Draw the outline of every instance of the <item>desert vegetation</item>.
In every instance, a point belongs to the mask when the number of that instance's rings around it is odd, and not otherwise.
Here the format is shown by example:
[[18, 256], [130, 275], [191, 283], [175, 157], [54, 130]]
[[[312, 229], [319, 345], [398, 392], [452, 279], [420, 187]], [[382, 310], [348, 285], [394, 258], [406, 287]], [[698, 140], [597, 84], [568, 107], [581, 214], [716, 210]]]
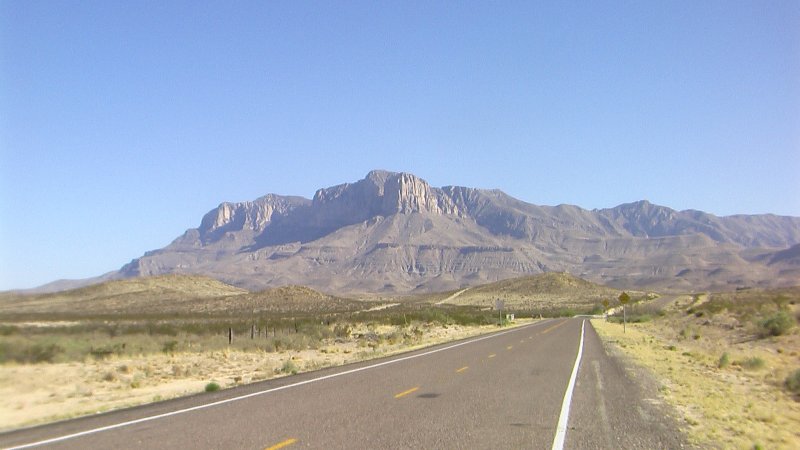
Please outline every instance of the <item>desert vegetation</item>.
[[[437, 305], [419, 301], [384, 303], [338, 298], [300, 287], [288, 287], [255, 294], [234, 291], [222, 285], [201, 280], [202, 294], [197, 298], [181, 285], [198, 281], [190, 277], [158, 279], [145, 282], [159, 287], [150, 295], [140, 289], [142, 283], [119, 283], [53, 295], [16, 298], [0, 306], [0, 393], [4, 398], [0, 416], [3, 430], [205, 391], [211, 392], [240, 384], [364, 360], [495, 330], [505, 323], [498, 312], [473, 306]], [[116, 305], [89, 309], [88, 300]], [[224, 299], [230, 307], [221, 308]]]
[[501, 324], [497, 313], [472, 307], [411, 305], [373, 311], [366, 310], [354, 313], [313, 315], [298, 313], [292, 316], [262, 314], [251, 317], [232, 317], [218, 316], [178, 318], [163, 315], [142, 317], [134, 315], [120, 314], [113, 319], [54, 314], [28, 315], [23, 319], [5, 322], [0, 328], [0, 363], [47, 363], [81, 361], [87, 358], [98, 359], [159, 353], [170, 354], [184, 352], [215, 351], [226, 349], [273, 352], [292, 350], [318, 349], [337, 340], [352, 339], [359, 341], [397, 341], [393, 334], [378, 335], [372, 331], [360, 334], [351, 331], [365, 327], [369, 330], [389, 327], [402, 335], [404, 341], [411, 344], [420, 327], [443, 326], [480, 326]]
[[794, 425], [800, 421], [800, 328], [798, 324], [800, 287], [768, 290], [748, 289], [722, 293], [688, 295], [642, 302], [629, 308], [629, 325], [625, 334], [616, 321], [594, 320], [595, 327], [610, 347], [631, 357], [641, 366], [647, 367], [659, 386], [660, 395], [679, 409], [690, 437], [699, 447], [750, 448], [799, 448], [800, 435]]
[[[577, 314], [602, 313], [601, 299], [617, 292], [565, 274], [547, 274], [499, 282], [471, 289], [455, 302], [441, 302], [453, 293], [403, 297], [396, 302], [368, 302], [332, 296], [299, 286], [289, 286], [252, 293], [204, 277], [190, 276], [163, 276], [110, 282], [59, 293], [27, 296], [5, 294], [0, 304], [0, 364], [61, 363], [114, 357], [224, 350], [278, 352], [288, 350], [318, 349], [338, 339], [350, 338], [370, 341], [371, 346], [384, 341], [413, 343], [414, 330], [426, 326], [482, 326], [502, 324], [502, 313], [493, 310], [494, 301], [503, 300], [504, 311], [520, 317], [569, 317]], [[373, 332], [343, 336], [343, 330], [394, 326], [393, 336], [374, 336]], [[561, 299], [571, 290], [575, 293], [571, 301]], [[536, 299], [551, 298], [545, 302]]]

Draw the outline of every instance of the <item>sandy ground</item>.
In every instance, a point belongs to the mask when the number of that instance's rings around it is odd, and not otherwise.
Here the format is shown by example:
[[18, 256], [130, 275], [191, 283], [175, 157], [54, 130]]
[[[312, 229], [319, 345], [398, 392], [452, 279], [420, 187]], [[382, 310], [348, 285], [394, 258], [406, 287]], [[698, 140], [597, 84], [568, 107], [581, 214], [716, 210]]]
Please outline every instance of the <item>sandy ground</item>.
[[[592, 323], [608, 347], [629, 357], [637, 365], [645, 368], [653, 374], [660, 384], [659, 390], [665, 400], [677, 408], [684, 418], [684, 426], [691, 441], [702, 448], [775, 449], [800, 449], [800, 403], [783, 389], [783, 382], [788, 374], [800, 366], [800, 337], [796, 334], [761, 340], [736, 341], [724, 330], [712, 326], [692, 329], [688, 336], [681, 336], [682, 323], [674, 323], [666, 319], [640, 324], [628, 324], [624, 334], [622, 325], [595, 319]], [[756, 368], [748, 367], [746, 361], [753, 358], [760, 358], [764, 365]], [[719, 362], [722, 353], [729, 353], [730, 364], [721, 368]]]
[[[209, 382], [215, 382], [223, 388], [291, 374], [388, 355], [498, 330], [497, 326], [467, 327], [454, 325], [446, 327], [422, 327], [423, 333], [414, 345], [384, 344], [374, 348], [360, 344], [354, 339], [327, 342], [324, 346], [316, 350], [274, 352], [230, 350], [168, 354], [150, 354], [137, 357], [111, 357], [101, 360], [87, 358], [84, 362], [45, 364], [4, 364], [0, 368], [0, 432], [13, 429], [112, 410], [201, 392]], [[389, 333], [398, 327], [380, 327], [372, 332]], [[354, 334], [368, 331], [355, 329]], [[530, 322], [518, 321], [515, 326]]]

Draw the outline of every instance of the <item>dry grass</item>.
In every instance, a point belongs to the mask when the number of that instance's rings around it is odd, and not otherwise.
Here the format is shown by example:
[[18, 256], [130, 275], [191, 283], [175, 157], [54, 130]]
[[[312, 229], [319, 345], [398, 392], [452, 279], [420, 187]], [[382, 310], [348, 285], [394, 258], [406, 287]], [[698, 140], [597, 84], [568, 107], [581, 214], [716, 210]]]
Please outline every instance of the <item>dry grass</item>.
[[[632, 358], [634, 362], [651, 370], [660, 382], [662, 396], [682, 413], [688, 434], [693, 443], [704, 448], [800, 448], [800, 405], [784, 387], [784, 381], [789, 373], [799, 365], [800, 336], [796, 334], [763, 340], [740, 340], [735, 329], [714, 325], [694, 316], [675, 312], [648, 323], [628, 324], [628, 332], [623, 334], [622, 325], [593, 319], [594, 326], [605, 342], [617, 348]], [[703, 298], [697, 298], [694, 303], [703, 303]]]
[[400, 326], [360, 323], [332, 331], [331, 337], [322, 339], [319, 348], [291, 349], [289, 345], [285, 348], [266, 352], [263, 345], [244, 345], [232, 348], [215, 344], [208, 351], [201, 342], [196, 342], [194, 351], [181, 344], [181, 350], [173, 352], [153, 352], [142, 354], [111, 354], [102, 358], [87, 357], [82, 361], [30, 364], [7, 363], [0, 366], [0, 431], [59, 420], [202, 392], [212, 381], [224, 389], [236, 385], [379, 357], [497, 330], [497, 326], [469, 326], [416, 323]]

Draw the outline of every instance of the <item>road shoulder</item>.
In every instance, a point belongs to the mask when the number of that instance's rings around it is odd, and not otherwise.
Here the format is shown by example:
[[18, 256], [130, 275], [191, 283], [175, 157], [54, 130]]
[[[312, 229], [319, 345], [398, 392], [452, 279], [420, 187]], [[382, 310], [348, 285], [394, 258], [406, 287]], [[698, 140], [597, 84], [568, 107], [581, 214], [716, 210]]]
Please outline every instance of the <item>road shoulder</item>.
[[691, 448], [688, 438], [680, 426], [679, 413], [659, 397], [657, 382], [649, 372], [636, 364], [612, 345], [603, 342], [593, 326], [587, 323], [584, 350], [573, 403], [573, 412], [567, 437], [568, 448], [617, 448], [640, 449], [665, 448]]

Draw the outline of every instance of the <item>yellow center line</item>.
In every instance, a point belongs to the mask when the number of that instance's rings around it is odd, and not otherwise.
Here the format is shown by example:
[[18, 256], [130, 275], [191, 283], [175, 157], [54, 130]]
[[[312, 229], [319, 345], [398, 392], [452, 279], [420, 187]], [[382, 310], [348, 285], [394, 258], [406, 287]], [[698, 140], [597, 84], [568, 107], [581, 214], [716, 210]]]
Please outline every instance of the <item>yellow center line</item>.
[[461, 368], [456, 370], [457, 374], [458, 373], [462, 372], [468, 369], [468, 366], [465, 366]]
[[497, 355], [495, 354], [491, 354], [487, 357], [489, 358], [493, 358]]
[[290, 438], [272, 446], [265, 448], [265, 450], [277, 450], [288, 446], [293, 444], [297, 442], [297, 439], [294, 438]]
[[541, 332], [541, 334], [545, 334], [554, 329], [568, 322], [565, 320], [553, 326], [552, 326]]
[[395, 395], [394, 398], [400, 398], [404, 396], [414, 392], [418, 390], [419, 388], [420, 387], [415, 387], [413, 388], [412, 388], [402, 392]]
[[508, 349], [506, 350], [511, 350], [513, 347], [514, 346], [510, 345], [506, 347]]

